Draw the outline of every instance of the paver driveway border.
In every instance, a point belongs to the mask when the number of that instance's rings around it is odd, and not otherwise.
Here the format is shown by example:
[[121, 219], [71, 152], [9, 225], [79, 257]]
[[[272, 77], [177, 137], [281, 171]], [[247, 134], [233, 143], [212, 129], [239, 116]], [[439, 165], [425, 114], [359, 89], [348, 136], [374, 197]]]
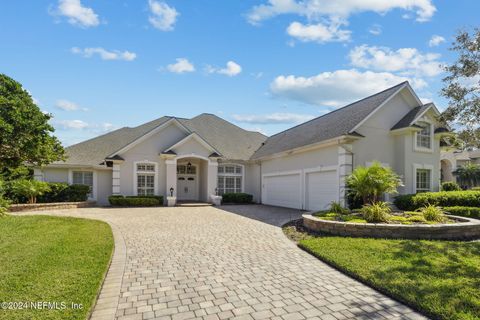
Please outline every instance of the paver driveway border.
[[119, 301], [126, 261], [126, 247], [124, 238], [118, 227], [113, 222], [107, 222], [111, 227], [114, 239], [114, 252], [106, 275], [92, 312], [90, 318], [92, 320], [106, 320], [115, 319], [115, 314], [117, 310]]

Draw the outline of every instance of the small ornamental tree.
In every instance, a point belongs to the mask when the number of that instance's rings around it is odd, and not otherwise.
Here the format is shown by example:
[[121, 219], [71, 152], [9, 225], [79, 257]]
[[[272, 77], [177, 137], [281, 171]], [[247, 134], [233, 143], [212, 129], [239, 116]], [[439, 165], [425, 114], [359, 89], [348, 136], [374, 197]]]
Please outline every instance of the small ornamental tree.
[[52, 135], [54, 128], [49, 124], [49, 120], [53, 117], [49, 114], [43, 113], [35, 103], [29, 93], [24, 89], [20, 83], [3, 74], [0, 74], [0, 173], [8, 180], [13, 180], [20, 170], [26, 164], [41, 166], [55, 161], [64, 159], [64, 150], [58, 139]]
[[400, 177], [390, 168], [382, 166], [378, 161], [374, 161], [370, 167], [358, 166], [347, 179], [347, 185], [353, 195], [363, 200], [363, 204], [373, 204], [379, 201], [381, 197], [384, 193], [397, 193], [397, 188], [402, 185]]
[[21, 179], [19, 180], [15, 180], [11, 182], [11, 187], [14, 193], [25, 197], [28, 199], [28, 203], [32, 204], [36, 203], [37, 197], [38, 196], [42, 195], [47, 192], [50, 191], [50, 187], [48, 183], [41, 181], [33, 180]]

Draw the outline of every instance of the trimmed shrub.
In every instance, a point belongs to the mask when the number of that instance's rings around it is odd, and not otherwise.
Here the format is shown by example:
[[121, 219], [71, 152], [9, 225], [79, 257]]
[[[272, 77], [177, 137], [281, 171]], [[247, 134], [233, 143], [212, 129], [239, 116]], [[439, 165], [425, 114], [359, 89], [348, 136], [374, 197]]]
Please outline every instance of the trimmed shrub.
[[341, 204], [335, 201], [332, 201], [330, 204], [330, 209], [327, 211], [339, 214], [346, 214], [350, 213], [350, 211], [342, 206]]
[[144, 207], [159, 206], [163, 204], [163, 196], [130, 196], [126, 197], [118, 195], [113, 195], [108, 198], [109, 202], [112, 206], [137, 207]]
[[37, 201], [37, 202], [42, 203], [63, 202], [64, 202], [68, 201], [65, 196], [65, 190], [70, 186], [66, 183], [48, 183], [50, 190], [42, 195], [38, 196]]
[[452, 207], [444, 207], [443, 210], [449, 214], [460, 216], [464, 216], [464, 217], [480, 219], [480, 208], [478, 207], [455, 206], [454, 206]]
[[413, 198], [413, 205], [417, 208], [423, 207], [429, 204], [444, 207], [459, 206], [480, 207], [480, 191], [443, 191], [441, 192], [432, 192], [422, 193], [416, 194]]
[[460, 191], [462, 190], [459, 185], [456, 182], [450, 181], [446, 182], [443, 182], [441, 185], [441, 190], [444, 191]]
[[400, 195], [396, 196], [393, 202], [396, 207], [401, 210], [407, 211], [411, 211], [416, 209], [413, 202], [413, 198], [416, 194], [406, 194], [404, 195]]
[[253, 195], [245, 193], [224, 193], [222, 196], [222, 202], [225, 203], [238, 203], [236, 204], [243, 203], [252, 203], [253, 199]]
[[371, 223], [382, 222], [387, 222], [390, 214], [391, 210], [387, 202], [376, 202], [376, 203], [364, 205], [361, 210], [363, 217], [366, 221]]
[[70, 185], [63, 191], [66, 201], [74, 202], [85, 201], [88, 199], [88, 195], [90, 192], [90, 187], [86, 185], [76, 184], [78, 185]]

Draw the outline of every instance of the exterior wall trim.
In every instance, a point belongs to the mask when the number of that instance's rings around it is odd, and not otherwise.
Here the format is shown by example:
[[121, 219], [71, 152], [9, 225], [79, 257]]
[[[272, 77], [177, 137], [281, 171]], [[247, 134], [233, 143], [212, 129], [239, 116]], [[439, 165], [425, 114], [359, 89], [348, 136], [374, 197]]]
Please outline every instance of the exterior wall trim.
[[433, 174], [434, 166], [429, 164], [422, 164], [414, 163], [412, 164], [413, 170], [413, 191], [415, 194], [417, 189], [416, 186], [416, 173], [417, 169], [426, 169], [431, 170], [430, 177], [430, 184], [429, 188], [431, 192], [432, 191], [433, 183]]
[[[217, 167], [220, 166], [236, 165], [242, 167], [242, 176], [241, 174], [242, 180], [242, 186], [241, 191], [242, 193], [245, 192], [245, 165], [238, 163], [230, 162], [220, 163], [220, 165], [217, 161]], [[219, 175], [218, 172], [218, 167], [217, 170], [217, 188], [218, 186], [218, 177], [229, 176], [224, 174], [223, 175]], [[240, 176], [235, 174], [232, 176]]]

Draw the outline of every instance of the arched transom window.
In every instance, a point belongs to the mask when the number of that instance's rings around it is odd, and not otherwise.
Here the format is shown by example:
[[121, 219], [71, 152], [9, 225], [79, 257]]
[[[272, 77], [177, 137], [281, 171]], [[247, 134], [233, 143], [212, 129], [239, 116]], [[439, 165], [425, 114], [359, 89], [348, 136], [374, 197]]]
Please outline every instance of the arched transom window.
[[243, 178], [244, 170], [243, 166], [234, 164], [220, 164], [218, 167], [218, 191], [219, 195], [223, 195], [225, 193], [238, 193], [243, 192]]

